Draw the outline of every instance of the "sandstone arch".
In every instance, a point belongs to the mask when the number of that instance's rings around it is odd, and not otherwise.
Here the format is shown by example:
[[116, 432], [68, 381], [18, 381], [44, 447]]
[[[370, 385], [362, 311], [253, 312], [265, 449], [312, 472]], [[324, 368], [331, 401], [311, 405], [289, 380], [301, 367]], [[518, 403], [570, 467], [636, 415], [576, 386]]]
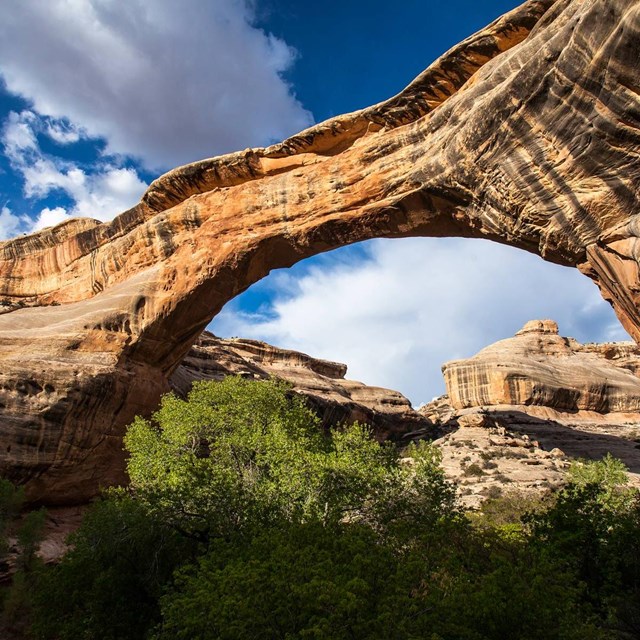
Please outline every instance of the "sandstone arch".
[[106, 224], [84, 219], [0, 244], [0, 355], [1, 463], [3, 473], [28, 484], [32, 497], [46, 500], [79, 499], [93, 494], [98, 486], [121, 477], [121, 431], [135, 413], [149, 411], [166, 388], [168, 376], [222, 304], [276, 267], [288, 266], [310, 255], [373, 237], [438, 236], [484, 237], [525, 249], [556, 263], [577, 267], [596, 282], [633, 338], [640, 338], [638, 243], [640, 116], [640, 3], [636, 0], [530, 0], [441, 57], [398, 96], [367, 109], [327, 121], [270, 148], [249, 150], [180, 167], [153, 182], [140, 204]]

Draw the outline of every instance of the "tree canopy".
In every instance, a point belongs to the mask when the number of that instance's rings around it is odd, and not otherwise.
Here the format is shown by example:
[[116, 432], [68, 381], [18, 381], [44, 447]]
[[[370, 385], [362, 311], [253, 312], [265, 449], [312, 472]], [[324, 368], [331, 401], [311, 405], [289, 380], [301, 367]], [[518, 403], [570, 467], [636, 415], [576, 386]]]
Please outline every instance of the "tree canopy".
[[[525, 510], [518, 495], [489, 501], [484, 511], [469, 519], [457, 502], [455, 488], [445, 479], [437, 448], [424, 442], [401, 449], [376, 442], [366, 425], [353, 424], [324, 431], [304, 400], [283, 383], [228, 378], [219, 383], [197, 383], [186, 400], [169, 394], [151, 419], [137, 418], [126, 433], [130, 487], [108, 491], [90, 510], [72, 540], [72, 548], [57, 566], [35, 568], [27, 593], [34, 638], [62, 640], [80, 639], [227, 640], [263, 639], [454, 640], [623, 640], [638, 637], [640, 626], [640, 504], [637, 491], [630, 490], [619, 462], [608, 458], [601, 462], [575, 464], [562, 492]], [[11, 509], [13, 495], [7, 488], [6, 509]]]

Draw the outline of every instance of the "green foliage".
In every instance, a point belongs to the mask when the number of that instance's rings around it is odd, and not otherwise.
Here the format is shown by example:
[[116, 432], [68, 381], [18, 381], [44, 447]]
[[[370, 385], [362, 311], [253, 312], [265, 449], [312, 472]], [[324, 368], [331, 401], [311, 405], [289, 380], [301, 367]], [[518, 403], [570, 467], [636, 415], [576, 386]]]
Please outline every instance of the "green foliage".
[[176, 567], [190, 557], [182, 542], [173, 530], [148, 515], [143, 506], [121, 491], [113, 491], [90, 509], [80, 528], [71, 538], [72, 548], [57, 566], [41, 570], [34, 596], [33, 630], [35, 638], [55, 638], [59, 640], [74, 640], [83, 639], [120, 640], [144, 637], [146, 630], [156, 622], [159, 614], [158, 599]]
[[615, 489], [628, 484], [627, 469], [623, 462], [615, 458], [608, 452], [602, 460], [596, 461], [579, 460], [572, 463], [568, 472], [569, 482], [577, 486], [584, 486], [587, 484], [598, 484], [607, 489]]
[[[186, 402], [172, 395], [166, 396], [150, 422], [137, 417], [126, 436], [125, 445], [130, 454], [128, 469], [134, 494], [150, 511], [188, 535], [204, 541], [217, 537], [228, 538], [242, 531], [268, 527], [283, 521], [296, 522], [318, 521], [328, 525], [344, 521], [368, 521], [381, 516], [381, 502], [388, 506], [391, 495], [401, 500], [404, 492], [424, 503], [431, 497], [422, 493], [430, 484], [424, 479], [434, 475], [436, 466], [425, 451], [414, 448], [409, 454], [415, 460], [411, 468], [400, 465], [398, 453], [394, 448], [375, 443], [368, 428], [355, 424], [324, 434], [320, 430], [317, 418], [298, 395], [291, 393], [286, 385], [275, 381], [257, 382], [228, 376], [222, 383], [196, 383]], [[445, 492], [443, 475], [438, 474], [440, 493]], [[387, 510], [384, 515], [388, 525], [394, 516]], [[406, 509], [396, 517], [406, 518], [411, 515]], [[454, 493], [448, 489], [449, 507]], [[441, 499], [434, 494], [432, 502]]]
[[621, 638], [632, 637], [640, 630], [640, 557], [638, 553], [638, 537], [640, 533], [640, 500], [637, 491], [626, 487], [627, 479], [621, 472], [624, 466], [609, 456], [600, 462], [583, 462], [572, 470], [569, 483], [549, 509], [525, 518], [530, 532], [531, 544], [552, 561], [572, 571], [582, 586], [584, 598], [601, 618], [618, 627]]
[[36, 554], [41, 541], [46, 519], [46, 510], [42, 508], [38, 510], [29, 512], [21, 522], [16, 535], [18, 546], [20, 550], [20, 554], [18, 558], [18, 570], [29, 572], [34, 570], [37, 566], [38, 562]]
[[6, 479], [0, 479], [0, 559], [9, 553], [9, 536], [14, 539], [13, 577], [11, 583], [2, 589], [0, 595], [2, 602], [1, 624], [10, 626], [17, 634], [23, 634], [26, 620], [30, 612], [32, 591], [36, 573], [40, 568], [42, 563], [36, 554], [39, 547], [46, 518], [46, 511], [42, 509], [22, 514], [24, 506], [24, 490], [20, 487], [16, 487]]
[[607, 453], [603, 459], [598, 461], [577, 460], [572, 463], [568, 472], [569, 484], [574, 487], [585, 487], [589, 485], [597, 485], [599, 488], [597, 493], [598, 499], [605, 507], [612, 509], [623, 509], [635, 493], [628, 485], [627, 469], [623, 462]]
[[382, 482], [378, 484], [367, 505], [365, 516], [361, 520], [378, 532], [379, 536], [390, 544], [405, 546], [416, 538], [433, 536], [452, 527], [465, 528], [466, 525], [463, 514], [457, 503], [455, 487], [447, 480], [441, 467], [441, 452], [431, 444], [423, 441], [418, 443], [413, 443], [404, 450], [402, 459], [395, 462]]
[[[111, 492], [93, 507], [72, 541], [73, 548], [56, 568], [30, 570], [38, 579], [34, 589], [34, 637], [45, 639], [251, 639], [468, 640], [623, 640], [638, 636], [640, 616], [640, 505], [636, 492], [625, 486], [619, 463], [612, 459], [573, 466], [566, 489], [547, 502], [527, 501], [510, 492], [489, 501], [481, 513], [468, 518], [457, 504], [454, 487], [444, 479], [439, 450], [423, 442], [402, 450], [376, 443], [366, 427], [357, 424], [323, 433], [314, 414], [285, 384], [228, 378], [221, 383], [198, 383], [186, 401], [168, 395], [150, 421], [137, 418], [126, 436], [131, 489]], [[0, 487], [0, 509], [10, 509], [15, 494]], [[24, 533], [23, 549], [31, 549], [29, 530], [37, 530], [35, 521]]]
[[373, 639], [403, 640], [407, 638], [480, 639], [572, 640], [608, 637], [595, 629], [589, 608], [582, 605], [580, 586], [571, 573], [519, 543], [506, 544], [499, 537], [460, 530], [449, 531], [454, 535], [417, 539], [409, 550], [381, 542], [372, 530], [357, 524], [327, 528], [312, 523], [265, 531], [243, 542], [216, 541], [204, 557], [179, 572], [175, 586], [162, 600], [163, 624], [157, 629], [157, 640], [178, 639], [227, 640], [285, 638], [312, 638], [316, 640]]
[[19, 514], [24, 502], [24, 492], [22, 488], [16, 487], [8, 480], [0, 478], [0, 560], [5, 555], [8, 550], [8, 542], [7, 537], [10, 528]]
[[362, 526], [327, 527], [312, 523], [301, 525], [289, 525], [276, 530], [267, 530], [243, 543], [215, 542], [209, 552], [196, 565], [187, 567], [179, 573], [176, 588], [162, 599], [163, 623], [157, 634], [158, 639], [178, 639], [270, 640], [274, 638], [308, 638], [330, 640], [383, 637], [380, 633], [383, 596], [397, 569], [391, 549], [378, 545], [372, 531]]

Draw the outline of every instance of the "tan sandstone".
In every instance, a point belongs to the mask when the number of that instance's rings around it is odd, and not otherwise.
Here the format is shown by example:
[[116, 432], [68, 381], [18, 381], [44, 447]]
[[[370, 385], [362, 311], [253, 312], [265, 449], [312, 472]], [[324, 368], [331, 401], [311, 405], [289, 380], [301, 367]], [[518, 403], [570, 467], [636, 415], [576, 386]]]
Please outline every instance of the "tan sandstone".
[[447, 362], [442, 367], [450, 403], [456, 409], [478, 406], [497, 405], [539, 405], [565, 411], [589, 410], [602, 413], [615, 412], [640, 412], [640, 379], [636, 374], [640, 366], [640, 348], [632, 343], [615, 343], [600, 345], [582, 345], [573, 339], [559, 336], [557, 324], [550, 320], [528, 322], [513, 338], [500, 341], [485, 348], [472, 358]]

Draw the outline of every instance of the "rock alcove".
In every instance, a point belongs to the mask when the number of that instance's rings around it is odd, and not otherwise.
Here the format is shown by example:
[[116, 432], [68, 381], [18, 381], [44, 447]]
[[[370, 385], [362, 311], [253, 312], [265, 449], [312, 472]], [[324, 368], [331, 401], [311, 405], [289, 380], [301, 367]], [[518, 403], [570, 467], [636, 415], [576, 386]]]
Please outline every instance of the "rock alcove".
[[397, 96], [365, 110], [329, 120], [269, 148], [249, 150], [176, 168], [153, 183], [139, 204], [107, 224], [80, 218], [26, 237], [0, 243], [0, 345], [1, 473], [26, 484], [32, 498], [52, 502], [81, 500], [122, 477], [121, 431], [136, 413], [149, 413], [168, 386], [168, 379], [213, 316], [232, 298], [275, 268], [289, 266], [306, 257], [358, 241], [378, 237], [442, 236], [487, 238], [533, 252], [550, 261], [577, 268], [597, 284], [634, 340], [640, 338], [638, 239], [640, 92], [637, 79], [640, 54], [640, 4], [632, 0], [530, 0], [447, 52]]

